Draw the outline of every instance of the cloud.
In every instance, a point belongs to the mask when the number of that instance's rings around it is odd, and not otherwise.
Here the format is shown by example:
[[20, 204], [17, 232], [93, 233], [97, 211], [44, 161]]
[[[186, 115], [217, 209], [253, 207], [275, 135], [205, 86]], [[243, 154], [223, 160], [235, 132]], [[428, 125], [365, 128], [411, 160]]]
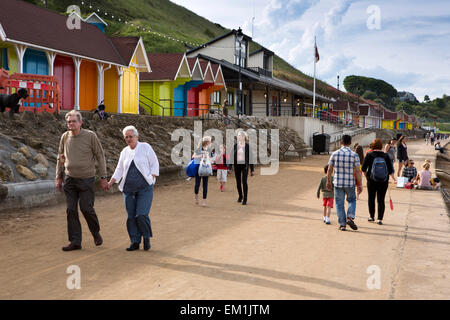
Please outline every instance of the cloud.
[[[450, 1], [429, 0], [425, 2], [418, 0], [263, 0], [244, 1], [240, 0], [215, 0], [213, 6], [199, 0], [175, 0], [184, 3], [196, 12], [204, 12], [203, 16], [222, 25], [235, 28], [241, 25], [247, 34], [251, 35], [253, 11], [255, 13], [254, 40], [273, 51], [292, 65], [308, 75], [313, 73], [313, 56], [314, 36], [317, 36], [317, 43], [321, 59], [317, 65], [318, 77], [335, 86], [337, 73], [343, 80], [346, 75], [354, 74], [378, 78], [389, 82], [398, 89], [412, 92], [419, 97], [428, 94], [431, 98], [440, 97], [445, 93], [450, 94]], [[380, 8], [381, 18], [381, 30], [369, 30], [366, 23], [370, 15], [366, 9], [372, 5], [376, 5]]]

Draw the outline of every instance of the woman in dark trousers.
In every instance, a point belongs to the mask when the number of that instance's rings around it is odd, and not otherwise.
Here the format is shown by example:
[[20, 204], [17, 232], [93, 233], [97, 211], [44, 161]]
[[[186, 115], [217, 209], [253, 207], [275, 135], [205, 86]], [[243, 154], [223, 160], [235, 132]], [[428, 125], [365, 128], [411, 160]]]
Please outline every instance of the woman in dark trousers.
[[398, 141], [397, 146], [397, 152], [398, 168], [397, 177], [399, 177], [402, 173], [402, 168], [405, 164], [408, 159], [407, 147], [406, 142], [407, 142], [407, 138], [405, 136], [401, 136]]
[[368, 203], [370, 218], [367, 220], [371, 222], [374, 221], [375, 213], [375, 198], [377, 198], [378, 210], [378, 220], [377, 224], [381, 225], [383, 219], [385, 208], [385, 197], [388, 187], [389, 181], [389, 177], [388, 175], [385, 181], [376, 181], [372, 179], [371, 174], [372, 166], [375, 159], [379, 157], [384, 159], [385, 163], [386, 163], [387, 173], [389, 175], [396, 181], [394, 173], [394, 169], [390, 158], [388, 154], [382, 151], [383, 145], [382, 141], [380, 139], [376, 139], [372, 142], [373, 146], [373, 151], [366, 155], [362, 166], [362, 170], [365, 174], [367, 180], [368, 198]]
[[[250, 147], [248, 143], [248, 137], [245, 131], [241, 131], [238, 133], [237, 140], [238, 141], [234, 146], [234, 160], [235, 174], [238, 193], [239, 197], [237, 202], [242, 202], [242, 206], [247, 204], [248, 188], [247, 180], [249, 168], [250, 167], [252, 177], [254, 174], [254, 164], [250, 164]], [[231, 170], [231, 163], [229, 167]]]

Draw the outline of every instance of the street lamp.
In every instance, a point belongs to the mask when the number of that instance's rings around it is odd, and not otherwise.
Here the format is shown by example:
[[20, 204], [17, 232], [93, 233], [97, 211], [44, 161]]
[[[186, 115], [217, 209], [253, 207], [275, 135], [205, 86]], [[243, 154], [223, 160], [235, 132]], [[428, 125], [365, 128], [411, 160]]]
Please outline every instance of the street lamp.
[[241, 60], [242, 43], [244, 36], [243, 32], [242, 34], [242, 30], [239, 26], [239, 28], [236, 34], [237, 39], [239, 43], [239, 59], [238, 63], [239, 67], [239, 82], [238, 101], [238, 115], [242, 114], [242, 90], [241, 71], [241, 64], [242, 58]]

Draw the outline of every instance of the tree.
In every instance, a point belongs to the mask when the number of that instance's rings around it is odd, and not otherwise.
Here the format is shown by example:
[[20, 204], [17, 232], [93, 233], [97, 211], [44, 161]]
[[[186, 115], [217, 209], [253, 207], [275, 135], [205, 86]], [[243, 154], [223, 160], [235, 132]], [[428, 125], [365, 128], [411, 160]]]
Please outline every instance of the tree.
[[[367, 91], [371, 91], [375, 93], [379, 98], [381, 94], [385, 94], [386, 97], [388, 97], [388, 103], [393, 98], [397, 96], [397, 90], [391, 85], [383, 80], [372, 78], [352, 75], [348, 76], [344, 79], [344, 86], [347, 92], [350, 92], [357, 95], [361, 95]], [[385, 99], [382, 100], [385, 101]]]
[[434, 101], [435, 105], [440, 109], [446, 108], [445, 107], [445, 103], [444, 99], [440, 98], [436, 98]]
[[425, 95], [424, 100], [425, 101], [430, 101], [430, 99], [428, 95]]
[[412, 114], [414, 113], [414, 109], [413, 108], [409, 103], [406, 102], [402, 102], [396, 106], [396, 111], [400, 111], [402, 110], [408, 114]]
[[361, 97], [364, 99], [374, 100], [378, 98], [377, 94], [375, 92], [371, 91], [365, 91], [363, 95]]

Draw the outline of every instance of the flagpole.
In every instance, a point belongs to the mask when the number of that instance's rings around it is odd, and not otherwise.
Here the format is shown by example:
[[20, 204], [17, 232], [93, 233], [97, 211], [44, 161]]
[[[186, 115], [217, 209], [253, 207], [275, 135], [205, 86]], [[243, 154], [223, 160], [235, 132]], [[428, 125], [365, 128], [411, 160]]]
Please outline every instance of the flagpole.
[[317, 60], [316, 55], [316, 35], [315, 37], [314, 55], [314, 72], [313, 89], [313, 118], [315, 118], [315, 108], [316, 106], [315, 101], [316, 83], [316, 64]]

